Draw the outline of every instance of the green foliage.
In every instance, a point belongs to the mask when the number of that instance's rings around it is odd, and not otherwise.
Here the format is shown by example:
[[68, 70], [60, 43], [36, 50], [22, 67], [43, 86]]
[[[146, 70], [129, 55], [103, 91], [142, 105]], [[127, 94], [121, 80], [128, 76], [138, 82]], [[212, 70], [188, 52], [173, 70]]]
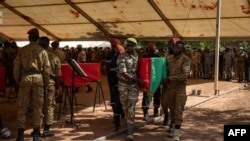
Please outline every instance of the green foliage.
[[[202, 41], [198, 40], [200, 41], [185, 41], [185, 47], [187, 47], [191, 49], [196, 48], [198, 48], [202, 50], [206, 47], [208, 47], [210, 49], [215, 49], [216, 45], [216, 41], [214, 40], [206, 40]], [[226, 45], [227, 46], [235, 47], [239, 47], [241, 46], [245, 48], [243, 49], [250, 49], [250, 41], [246, 40], [239, 41], [231, 40], [221, 40], [219, 45], [220, 51], [224, 51]], [[168, 41], [155, 41], [141, 40], [139, 41], [138, 42], [138, 46], [143, 47], [148, 47], [146, 46], [150, 43], [155, 43], [158, 48], [161, 47], [168, 48]]]

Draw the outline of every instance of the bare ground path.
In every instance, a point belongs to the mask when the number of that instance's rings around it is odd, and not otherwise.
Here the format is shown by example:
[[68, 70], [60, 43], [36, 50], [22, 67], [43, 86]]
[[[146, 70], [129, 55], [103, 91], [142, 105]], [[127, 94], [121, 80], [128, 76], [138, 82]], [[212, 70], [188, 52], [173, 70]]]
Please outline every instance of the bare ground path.
[[[184, 113], [184, 120], [181, 132], [181, 141], [223, 141], [223, 128], [224, 124], [250, 124], [250, 91], [249, 87], [244, 87], [244, 83], [238, 83], [222, 81], [219, 81], [220, 96], [214, 98], [214, 85], [213, 80], [195, 80], [189, 79], [187, 89], [188, 100], [186, 106], [188, 107]], [[103, 75], [102, 82], [107, 109], [106, 110], [101, 97], [99, 106], [99, 100], [97, 97], [97, 102], [94, 113], [93, 110], [95, 91], [88, 93], [83, 92], [84, 90], [76, 94], [78, 106], [74, 106], [74, 116], [73, 121], [81, 123], [80, 124], [79, 128], [75, 128], [75, 126], [70, 124], [65, 124], [65, 120], [70, 120], [70, 113], [69, 106], [68, 104], [65, 112], [61, 115], [59, 120], [56, 120], [52, 128], [55, 133], [54, 137], [43, 139], [44, 141], [71, 140], [79, 140], [81, 141], [96, 140], [125, 141], [125, 134], [122, 132], [125, 131], [125, 125], [124, 121], [121, 121], [122, 127], [121, 133], [106, 139], [107, 135], [113, 135], [114, 126], [112, 122], [112, 111], [109, 102], [109, 94], [106, 77]], [[141, 101], [139, 100], [136, 109], [136, 122], [140, 127], [135, 130], [135, 141], [167, 141], [170, 139], [166, 137], [166, 131], [167, 127], [163, 126], [161, 117], [158, 118], [153, 122], [146, 124], [142, 121]], [[8, 139], [4, 139], [0, 138], [0, 140], [5, 140], [14, 141], [17, 134], [16, 131], [16, 112], [17, 110], [15, 100], [7, 102], [6, 98], [2, 97], [0, 99], [0, 114], [4, 122], [4, 125], [12, 131], [12, 136]], [[28, 117], [25, 132], [25, 140], [29, 141], [32, 140], [30, 133], [32, 131], [30, 118]], [[201, 95], [191, 95], [192, 89], [201, 89]], [[149, 113], [153, 121], [153, 111], [151, 107]], [[91, 84], [95, 89], [96, 84], [91, 82]], [[56, 111], [58, 111], [59, 104], [56, 107]], [[57, 119], [57, 112], [54, 117]]]

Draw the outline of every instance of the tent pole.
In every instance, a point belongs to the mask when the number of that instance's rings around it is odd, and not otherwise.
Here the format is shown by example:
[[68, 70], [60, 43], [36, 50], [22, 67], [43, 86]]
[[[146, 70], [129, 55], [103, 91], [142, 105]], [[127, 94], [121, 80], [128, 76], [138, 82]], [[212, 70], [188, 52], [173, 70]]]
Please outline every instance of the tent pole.
[[221, 0], [217, 0], [217, 8], [216, 23], [216, 41], [215, 56], [215, 66], [214, 79], [214, 83], [215, 95], [219, 95], [218, 82], [218, 78], [219, 62], [219, 56], [220, 40], [220, 25], [221, 9]]

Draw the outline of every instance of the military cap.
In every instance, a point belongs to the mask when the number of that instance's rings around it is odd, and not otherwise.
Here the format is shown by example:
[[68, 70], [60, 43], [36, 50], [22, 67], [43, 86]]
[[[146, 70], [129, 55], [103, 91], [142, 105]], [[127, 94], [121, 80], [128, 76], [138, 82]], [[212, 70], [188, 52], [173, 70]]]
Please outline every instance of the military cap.
[[148, 49], [151, 51], [156, 51], [157, 49], [156, 45], [152, 43], [151, 42], [148, 46]]
[[127, 38], [125, 42], [127, 44], [129, 42], [131, 42], [135, 44], [136, 46], [137, 44], [137, 40], [134, 38]]
[[58, 47], [59, 45], [58, 41], [53, 41], [51, 44], [52, 47]]
[[111, 44], [114, 45], [120, 44], [120, 40], [116, 38], [111, 38], [110, 41]]
[[39, 32], [37, 28], [34, 28], [30, 29], [27, 33], [27, 34], [32, 35], [39, 35]]
[[169, 40], [169, 41], [175, 44], [176, 44], [177, 41], [181, 40], [181, 39], [177, 37], [174, 37]]
[[118, 44], [116, 47], [117, 47], [119, 53], [123, 53], [125, 50], [123, 46]]

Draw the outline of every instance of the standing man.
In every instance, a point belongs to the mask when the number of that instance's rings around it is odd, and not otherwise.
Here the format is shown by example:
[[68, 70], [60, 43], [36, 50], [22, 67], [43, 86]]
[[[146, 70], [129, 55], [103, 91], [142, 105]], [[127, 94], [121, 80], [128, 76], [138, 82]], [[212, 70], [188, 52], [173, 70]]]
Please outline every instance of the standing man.
[[192, 77], [196, 79], [200, 78], [199, 77], [199, 69], [201, 58], [201, 54], [199, 53], [197, 48], [194, 48], [193, 52], [191, 54], [191, 69], [193, 73], [193, 76]]
[[205, 47], [203, 54], [204, 64], [204, 68], [203, 66], [204, 70], [204, 78], [207, 79], [211, 79], [212, 77], [212, 71], [211, 67], [212, 67], [214, 61], [213, 60], [213, 55], [209, 48], [207, 47]]
[[44, 102], [43, 111], [44, 117], [43, 122], [44, 124], [43, 137], [47, 137], [54, 136], [54, 133], [50, 131], [50, 128], [54, 119], [54, 107], [56, 103], [55, 100], [55, 94], [59, 95], [60, 78], [61, 74], [61, 64], [60, 60], [56, 55], [49, 51], [49, 42], [50, 42], [48, 37], [42, 36], [44, 37], [40, 37], [39, 41], [39, 45], [47, 51], [50, 62], [51, 68], [50, 81], [45, 93], [47, 95], [44, 95]]
[[245, 63], [248, 57], [248, 55], [246, 51], [245, 52], [243, 47], [240, 47], [238, 52], [237, 55], [237, 63], [238, 67], [237, 70], [238, 82], [242, 82], [244, 77], [246, 64]]
[[[86, 63], [86, 53], [81, 44], [80, 44], [78, 45], [77, 45], [76, 60], [78, 63]], [[89, 85], [91, 84], [87, 84], [85, 85], [87, 88], [87, 92], [86, 90], [87, 93], [92, 91], [94, 89]]]
[[18, 136], [16, 141], [24, 141], [24, 132], [26, 117], [29, 105], [31, 105], [32, 109], [32, 116], [33, 124], [32, 122], [33, 130], [33, 141], [41, 141], [40, 132], [40, 127], [42, 122], [43, 116], [42, 110], [43, 106], [44, 98], [44, 89], [48, 89], [47, 88], [49, 84], [50, 76], [51, 69], [47, 52], [37, 44], [39, 38], [39, 34], [38, 29], [34, 28], [28, 31], [30, 43], [20, 49], [15, 59], [13, 71], [15, 80], [19, 84], [18, 105], [17, 122], [18, 132]]
[[228, 46], [226, 46], [226, 48], [223, 54], [223, 58], [224, 68], [226, 75], [226, 81], [231, 81], [232, 77], [232, 70], [234, 63], [234, 58], [235, 60], [234, 55], [233, 53]]
[[[119, 73], [118, 69], [117, 64], [116, 65], [118, 55], [124, 52], [124, 48], [120, 45], [120, 40], [116, 38], [112, 38], [110, 41], [111, 45], [111, 52], [106, 55], [105, 61], [107, 65], [107, 77], [109, 86], [110, 94], [110, 101], [113, 112], [114, 118], [115, 127], [115, 131], [118, 131], [120, 128], [120, 117], [124, 118], [124, 114], [122, 108], [122, 106], [120, 100], [120, 94], [118, 89]], [[118, 46], [120, 46], [120, 51], [118, 50]]]
[[[148, 111], [150, 104], [149, 97], [147, 92], [143, 92], [142, 105], [143, 113], [144, 117], [143, 120], [146, 121], [149, 119]], [[154, 94], [153, 98], [154, 112], [154, 117], [158, 117], [159, 115], [160, 99], [161, 98], [160, 93], [160, 86], [159, 86]], [[143, 54], [143, 58], [149, 58], [160, 57], [160, 56], [157, 52], [157, 48], [155, 44], [151, 43], [148, 46], [148, 51], [144, 56]]]
[[120, 100], [122, 105], [123, 111], [124, 111], [127, 118], [127, 141], [132, 141], [133, 139], [133, 133], [135, 118], [135, 107], [138, 100], [139, 88], [139, 83], [143, 83], [144, 81], [138, 78], [137, 74], [138, 62], [138, 55], [136, 51], [135, 50], [136, 45], [137, 47], [137, 43], [136, 39], [132, 38], [128, 38], [125, 42], [126, 46], [126, 51], [118, 56], [117, 63], [120, 77], [119, 78], [118, 87], [120, 94]]
[[58, 41], [54, 41], [51, 43], [52, 49], [54, 54], [58, 56], [61, 62], [61, 64], [66, 63], [66, 61], [65, 58], [66, 60], [65, 53], [65, 52], [59, 48], [59, 42]]
[[186, 93], [186, 87], [187, 79], [189, 75], [191, 66], [191, 62], [188, 56], [186, 56], [183, 52], [184, 46], [184, 42], [180, 40], [174, 44], [173, 49], [173, 55], [168, 56], [168, 68], [167, 66], [168, 72], [168, 76], [163, 80], [163, 84], [166, 89], [162, 89], [165, 90], [165, 95], [163, 100], [167, 101], [170, 111], [171, 122], [170, 125], [170, 132], [169, 136], [173, 137], [173, 140], [178, 141], [179, 141], [179, 131], [181, 127], [181, 125], [183, 121], [183, 113], [187, 98]]

